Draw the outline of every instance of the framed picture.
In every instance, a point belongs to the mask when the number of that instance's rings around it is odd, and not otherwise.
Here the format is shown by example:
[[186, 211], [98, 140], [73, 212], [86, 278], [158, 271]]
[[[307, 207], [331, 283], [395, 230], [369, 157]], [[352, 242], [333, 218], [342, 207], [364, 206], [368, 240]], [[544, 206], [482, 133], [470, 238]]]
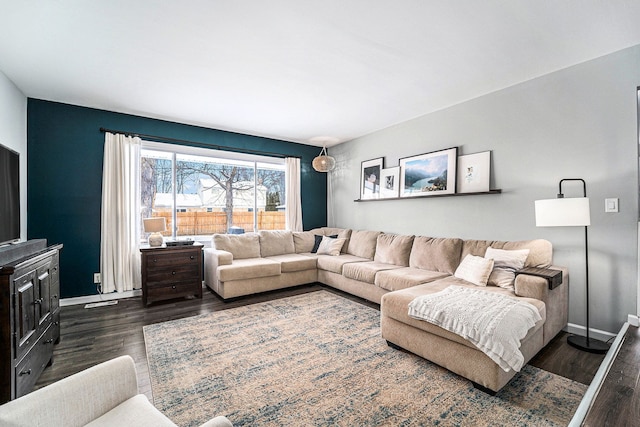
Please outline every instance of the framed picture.
[[482, 192], [490, 191], [490, 151], [478, 153], [458, 157], [458, 175], [457, 184], [459, 193]]
[[400, 197], [409, 197], [430, 196], [444, 194], [452, 194], [456, 192], [456, 177], [457, 147], [447, 149], [400, 159], [401, 174], [400, 175]]
[[381, 185], [380, 194], [380, 198], [390, 198], [399, 197], [400, 166], [390, 168], [382, 169], [381, 172], [380, 187]]
[[383, 168], [383, 157], [361, 162], [361, 175], [360, 198], [363, 199], [375, 199], [380, 197], [380, 182], [381, 172]]

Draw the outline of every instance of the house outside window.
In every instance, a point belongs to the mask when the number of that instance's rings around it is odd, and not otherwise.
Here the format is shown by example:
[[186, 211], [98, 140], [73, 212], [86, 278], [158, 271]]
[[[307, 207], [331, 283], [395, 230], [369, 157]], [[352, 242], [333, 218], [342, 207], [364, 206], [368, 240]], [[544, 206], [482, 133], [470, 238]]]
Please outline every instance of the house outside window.
[[[140, 187], [141, 219], [152, 217], [166, 217], [167, 231], [163, 233], [166, 239], [190, 239], [208, 242], [213, 233], [227, 233], [233, 226], [233, 231], [283, 230], [286, 226], [285, 175], [284, 159], [225, 152], [215, 150], [149, 142], [143, 142], [141, 154], [141, 183]], [[142, 241], [148, 237], [141, 231]]]

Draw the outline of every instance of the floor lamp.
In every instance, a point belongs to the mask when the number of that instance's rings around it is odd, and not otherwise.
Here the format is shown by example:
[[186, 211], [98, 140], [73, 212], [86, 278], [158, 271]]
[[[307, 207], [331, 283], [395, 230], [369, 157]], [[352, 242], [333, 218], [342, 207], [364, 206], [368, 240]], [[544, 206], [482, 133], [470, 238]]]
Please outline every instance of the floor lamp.
[[[536, 226], [541, 227], [570, 226], [584, 226], [585, 240], [585, 277], [586, 299], [586, 337], [575, 335], [569, 336], [567, 340], [570, 345], [576, 348], [593, 353], [606, 353], [610, 346], [606, 343], [589, 337], [589, 281], [588, 258], [588, 227], [590, 224], [590, 211], [589, 200], [586, 195], [586, 182], [582, 179], [562, 179], [559, 183], [559, 192], [556, 199], [536, 200], [535, 205]], [[569, 181], [578, 181], [582, 183], [583, 189], [583, 197], [579, 198], [565, 198], [562, 189], [562, 183]]]

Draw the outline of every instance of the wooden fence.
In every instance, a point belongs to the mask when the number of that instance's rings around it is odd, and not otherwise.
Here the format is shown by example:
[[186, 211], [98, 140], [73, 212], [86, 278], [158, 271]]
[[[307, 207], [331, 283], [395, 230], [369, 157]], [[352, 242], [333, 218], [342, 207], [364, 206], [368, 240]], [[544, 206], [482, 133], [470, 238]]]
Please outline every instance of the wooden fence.
[[[207, 235], [217, 233], [226, 233], [229, 227], [227, 225], [227, 217], [225, 212], [177, 212], [177, 236]], [[285, 212], [259, 211], [257, 214], [257, 230], [284, 230], [286, 225], [285, 221]], [[254, 212], [233, 212], [233, 226], [242, 228], [247, 232], [253, 231], [254, 216]], [[153, 216], [165, 217], [168, 232], [162, 233], [167, 236], [171, 236], [172, 224], [172, 216], [171, 212], [155, 212]]]

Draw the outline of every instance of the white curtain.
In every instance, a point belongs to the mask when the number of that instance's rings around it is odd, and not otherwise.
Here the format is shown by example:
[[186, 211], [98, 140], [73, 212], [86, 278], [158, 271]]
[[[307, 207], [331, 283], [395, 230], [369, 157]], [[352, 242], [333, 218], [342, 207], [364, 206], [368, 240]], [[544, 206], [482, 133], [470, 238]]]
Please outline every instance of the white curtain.
[[141, 286], [141, 269], [140, 254], [138, 250], [139, 232], [138, 226], [140, 206], [138, 194], [140, 178], [140, 150], [141, 140], [137, 137], [130, 137], [118, 134], [105, 133], [103, 169], [101, 224], [101, 242], [100, 265], [103, 293], [130, 291]]
[[300, 185], [300, 159], [287, 157], [285, 160], [286, 197], [286, 229], [293, 231], [303, 231], [302, 218], [301, 196]]

